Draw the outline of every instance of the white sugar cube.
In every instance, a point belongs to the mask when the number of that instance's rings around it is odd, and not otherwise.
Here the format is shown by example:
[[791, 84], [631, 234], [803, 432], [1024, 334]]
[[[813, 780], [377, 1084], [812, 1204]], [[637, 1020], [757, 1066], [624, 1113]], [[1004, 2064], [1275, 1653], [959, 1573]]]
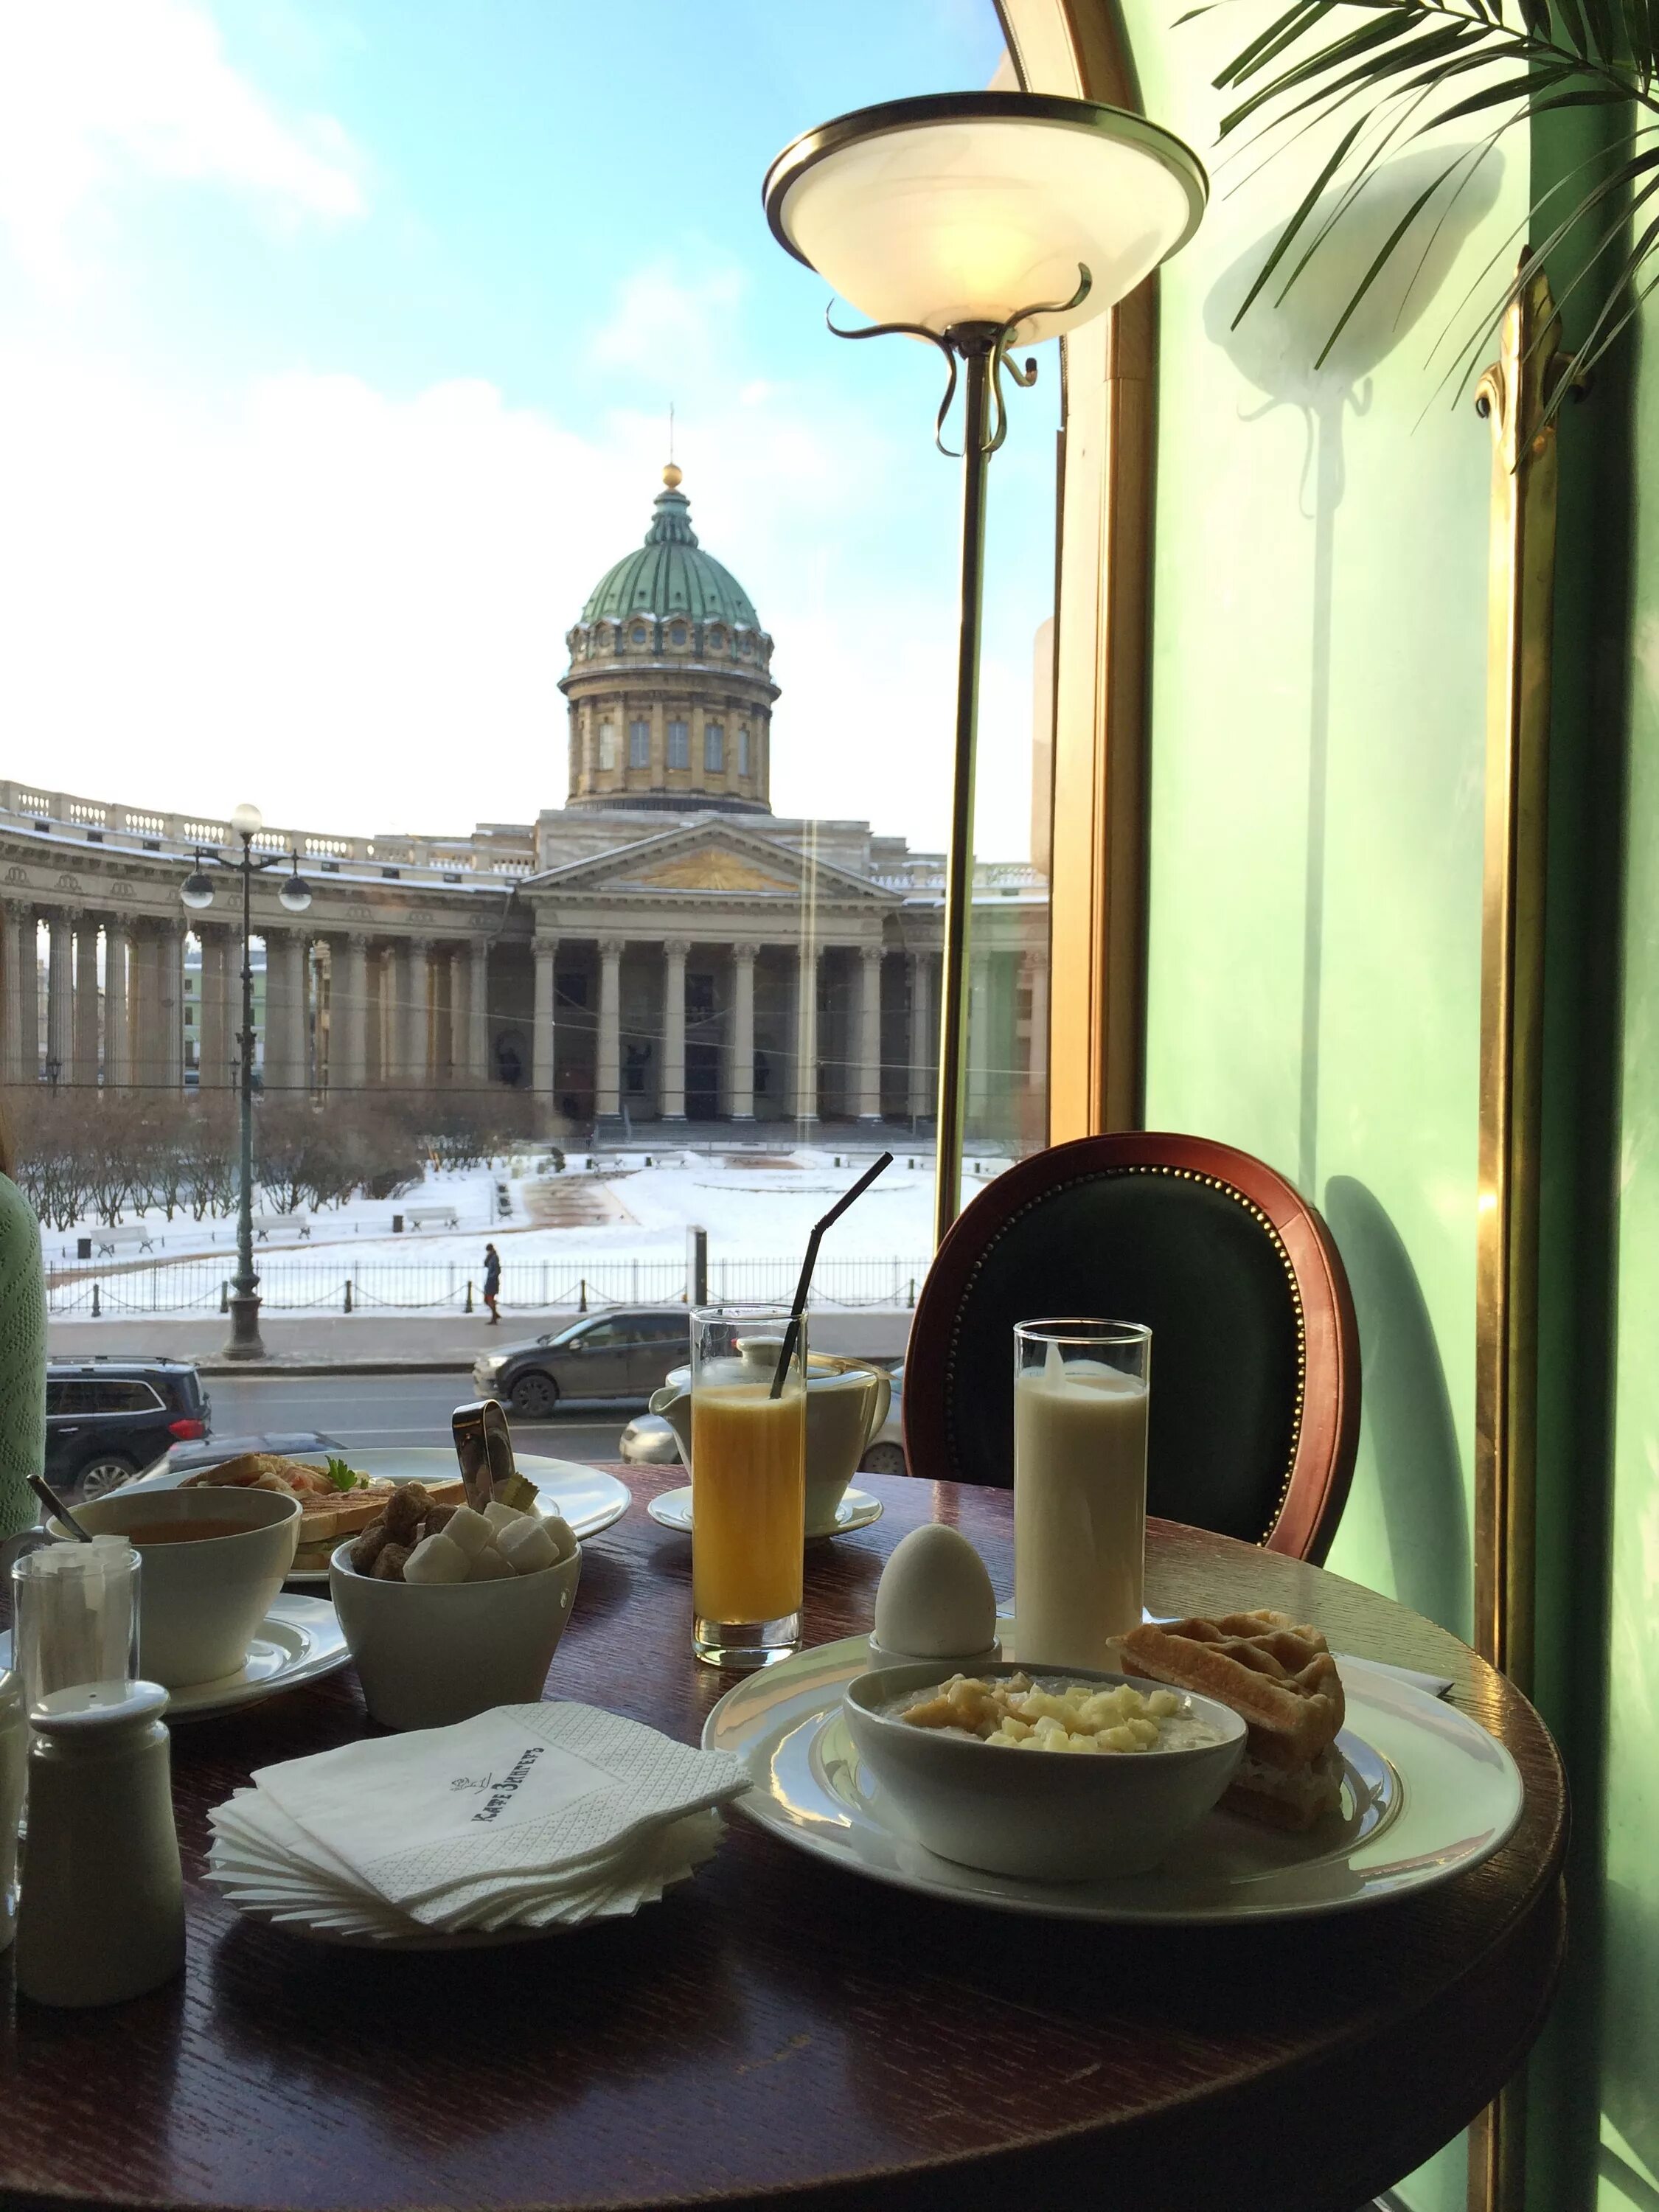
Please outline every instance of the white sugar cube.
[[518, 1526], [501, 1529], [498, 1537], [499, 1548], [516, 1574], [529, 1574], [556, 1564], [559, 1555], [554, 1539], [541, 1520], [522, 1516]]
[[483, 1510], [483, 1517], [488, 1522], [494, 1535], [498, 1538], [505, 1528], [528, 1517], [519, 1509], [512, 1507], [498, 1500], [491, 1500]]
[[471, 1559], [493, 1542], [495, 1532], [485, 1515], [465, 1504], [458, 1507], [445, 1524], [441, 1533], [455, 1544]]
[[574, 1555], [578, 1548], [577, 1540], [569, 1524], [561, 1515], [553, 1514], [543, 1517], [542, 1525], [555, 1542], [557, 1556], [560, 1560], [567, 1560]]
[[472, 1582], [513, 1577], [515, 1570], [492, 1542], [472, 1555], [469, 1562], [468, 1581]]
[[404, 1564], [404, 1579], [410, 1583], [459, 1583], [468, 1579], [468, 1557], [459, 1546], [452, 1542], [446, 1533], [440, 1532], [426, 1538], [413, 1548]]

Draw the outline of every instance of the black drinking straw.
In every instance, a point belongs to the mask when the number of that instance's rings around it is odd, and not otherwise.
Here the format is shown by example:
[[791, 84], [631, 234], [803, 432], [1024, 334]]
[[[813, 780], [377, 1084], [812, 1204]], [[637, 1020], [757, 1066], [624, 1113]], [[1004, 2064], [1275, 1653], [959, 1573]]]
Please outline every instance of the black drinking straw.
[[860, 1179], [816, 1224], [811, 1232], [791, 1310], [791, 1315], [769, 1395], [774, 1400], [781, 1395], [787, 1368], [796, 1345], [820, 1243], [823, 1234], [893, 1161], [891, 1152], [884, 1152]]

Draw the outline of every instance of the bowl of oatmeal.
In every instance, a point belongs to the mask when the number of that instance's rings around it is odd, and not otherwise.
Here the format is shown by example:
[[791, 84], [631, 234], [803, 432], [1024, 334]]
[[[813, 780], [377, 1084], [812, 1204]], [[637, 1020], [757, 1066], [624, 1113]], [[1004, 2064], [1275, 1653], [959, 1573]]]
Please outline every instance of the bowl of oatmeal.
[[1244, 1753], [1245, 1723], [1231, 1709], [1206, 1698], [1086, 1669], [1049, 1670], [1002, 1663], [952, 1674], [936, 1662], [869, 1672], [848, 1685], [844, 1711], [860, 1761], [887, 1801], [895, 1822], [940, 1856], [988, 1871], [1036, 1880], [1077, 1881], [1132, 1875], [1152, 1869], [1216, 1806]]

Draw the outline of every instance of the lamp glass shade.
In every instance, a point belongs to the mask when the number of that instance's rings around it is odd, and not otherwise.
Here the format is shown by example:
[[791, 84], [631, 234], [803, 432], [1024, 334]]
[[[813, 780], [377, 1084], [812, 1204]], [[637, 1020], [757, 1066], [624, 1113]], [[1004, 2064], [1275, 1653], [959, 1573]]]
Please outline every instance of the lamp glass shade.
[[258, 833], [263, 825], [263, 817], [258, 808], [250, 803], [245, 802], [236, 806], [230, 817], [230, 827], [237, 836], [250, 840]]
[[302, 913], [308, 909], [312, 902], [312, 892], [308, 883], [298, 874], [297, 868], [282, 883], [278, 895], [280, 902], [285, 909], [292, 913]]
[[917, 324], [939, 333], [964, 323], [1004, 324], [1029, 307], [1072, 300], [1084, 267], [1092, 279], [1086, 297], [1073, 308], [1023, 319], [1015, 335], [1024, 343], [1057, 335], [1100, 313], [1125, 295], [1196, 229], [1208, 191], [1202, 165], [1180, 141], [1143, 118], [1096, 103], [1024, 94], [945, 94], [868, 108], [804, 136], [775, 161], [764, 187], [769, 219], [778, 239], [872, 322]]
[[186, 877], [180, 887], [179, 897], [185, 908], [193, 911], [204, 910], [211, 906], [215, 896], [213, 884], [205, 872], [198, 867]]

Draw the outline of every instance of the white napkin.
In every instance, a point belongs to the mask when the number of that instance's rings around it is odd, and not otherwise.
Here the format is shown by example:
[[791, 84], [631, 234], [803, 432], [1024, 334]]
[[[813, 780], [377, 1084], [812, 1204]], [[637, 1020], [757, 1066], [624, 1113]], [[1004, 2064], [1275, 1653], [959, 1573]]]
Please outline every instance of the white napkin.
[[258, 1771], [247, 1789], [216, 1810], [210, 1871], [240, 1901], [331, 1931], [381, 1936], [566, 1923], [636, 1910], [709, 1856], [720, 1834], [716, 1808], [750, 1786], [744, 1764], [729, 1754], [696, 1752], [636, 1723], [579, 1704], [538, 1704], [497, 1708], [453, 1727], [380, 1739]]

